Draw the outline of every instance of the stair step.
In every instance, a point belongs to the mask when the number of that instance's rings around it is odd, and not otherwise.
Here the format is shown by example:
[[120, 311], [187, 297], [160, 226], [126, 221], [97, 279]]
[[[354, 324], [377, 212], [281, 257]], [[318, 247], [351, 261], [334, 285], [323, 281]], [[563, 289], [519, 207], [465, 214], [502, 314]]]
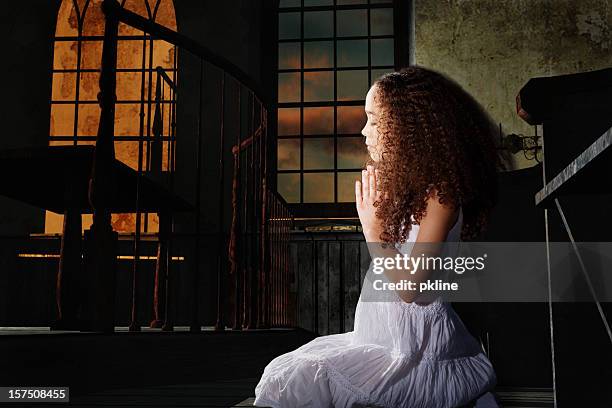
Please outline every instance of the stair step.
[[505, 408], [530, 408], [553, 407], [554, 403], [553, 393], [552, 389], [548, 388], [506, 387], [497, 387], [495, 391], [501, 405]]

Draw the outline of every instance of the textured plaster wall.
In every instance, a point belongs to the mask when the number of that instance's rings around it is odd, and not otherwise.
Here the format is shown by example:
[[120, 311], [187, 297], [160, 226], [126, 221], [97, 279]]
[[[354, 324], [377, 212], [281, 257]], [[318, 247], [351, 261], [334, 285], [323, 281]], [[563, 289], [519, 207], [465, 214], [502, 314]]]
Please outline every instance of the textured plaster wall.
[[[433, 68], [447, 74], [458, 82], [484, 106], [496, 122], [501, 122], [504, 133], [520, 133], [532, 136], [535, 130], [515, 114], [515, 96], [528, 79], [533, 77], [566, 74], [612, 67], [612, 1], [606, 0], [415, 0], [415, 64]], [[525, 159], [522, 152], [515, 156], [517, 168], [529, 167], [537, 163]]]

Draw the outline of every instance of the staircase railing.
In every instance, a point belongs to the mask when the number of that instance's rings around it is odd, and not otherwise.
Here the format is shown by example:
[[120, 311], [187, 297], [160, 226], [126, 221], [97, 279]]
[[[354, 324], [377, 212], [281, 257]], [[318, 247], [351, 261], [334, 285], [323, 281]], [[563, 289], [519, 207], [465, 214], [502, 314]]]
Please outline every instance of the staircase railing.
[[[105, 16], [105, 30], [100, 81], [100, 101], [101, 113], [89, 194], [94, 218], [91, 237], [98, 247], [89, 257], [89, 265], [96, 265], [93, 274], [108, 293], [97, 293], [96, 307], [104, 306], [104, 310], [93, 310], [92, 330], [114, 330], [113, 314], [109, 313], [108, 292], [112, 282], [104, 274], [104, 267], [111, 266], [116, 255], [109, 207], [104, 198], [113, 193], [113, 182], [109, 172], [110, 164], [114, 159], [114, 121], [118, 24], [123, 23], [148, 33], [153, 37], [174, 44], [179, 51], [183, 50], [199, 58], [200, 76], [197, 137], [196, 141], [195, 242], [191, 331], [198, 331], [202, 328], [199, 313], [200, 268], [199, 247], [200, 233], [202, 173], [203, 159], [202, 82], [204, 62], [222, 69], [221, 90], [221, 112], [218, 160], [219, 170], [218, 224], [217, 239], [222, 245], [227, 242], [228, 253], [219, 250], [216, 261], [217, 277], [217, 315], [215, 329], [223, 331], [228, 324], [235, 329], [291, 325], [287, 306], [288, 231], [292, 218], [283, 199], [269, 189], [268, 172], [267, 104], [258, 84], [235, 65], [193, 40], [121, 7], [116, 0], [104, 0], [102, 6]], [[247, 90], [248, 116], [246, 133], [248, 137], [242, 139], [244, 114], [241, 103], [242, 87], [238, 95], [240, 125], [232, 151], [234, 159], [231, 185], [232, 197], [231, 227], [224, 226], [224, 194], [225, 176], [224, 147], [228, 141], [224, 133], [225, 91], [227, 74]], [[165, 267], [157, 267], [154, 300], [154, 318], [150, 326], [172, 330], [174, 326], [173, 274], [167, 261]], [[175, 151], [175, 118], [177, 83], [169, 78], [163, 69], [158, 67], [155, 112], [153, 124], [152, 147], [158, 142], [163, 128], [160, 101], [165, 88], [169, 89], [171, 104], [171, 126], [168, 176], [173, 190]], [[134, 246], [134, 258], [131, 330], [141, 330], [137, 320], [137, 289], [140, 285], [138, 277], [139, 207], [137, 202], [137, 222]], [[171, 258], [172, 240], [178, 236], [173, 230], [173, 218], [170, 210], [163, 223], [160, 216], [160, 239], [168, 237], [165, 257], [158, 255], [158, 263]], [[160, 150], [153, 148], [152, 160], [161, 161]], [[139, 152], [138, 178], [142, 173], [142, 153]], [[146, 169], [151, 177], [156, 178], [155, 166]], [[232, 313], [225, 313], [227, 295]], [[227, 278], [229, 284], [226, 291], [224, 284]], [[229, 264], [224, 260], [227, 253]], [[229, 228], [229, 239], [225, 237]]]

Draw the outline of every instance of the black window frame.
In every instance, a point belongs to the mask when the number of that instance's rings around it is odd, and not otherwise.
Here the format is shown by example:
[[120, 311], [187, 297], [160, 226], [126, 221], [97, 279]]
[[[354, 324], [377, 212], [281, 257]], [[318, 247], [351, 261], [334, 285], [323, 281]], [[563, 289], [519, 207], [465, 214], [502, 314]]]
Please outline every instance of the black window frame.
[[[304, 6], [304, 0], [299, 7], [285, 7], [279, 9], [280, 0], [273, 0], [272, 17], [274, 39], [268, 53], [274, 60], [266, 66], [273, 68], [273, 86], [274, 96], [271, 100], [273, 104], [270, 114], [270, 120], [274, 125], [269, 130], [271, 135], [269, 165], [271, 184], [277, 192], [277, 178], [279, 172], [277, 166], [277, 144], [278, 136], [277, 127], [278, 119], [277, 114], [279, 108], [299, 107], [354, 106], [363, 106], [366, 100], [336, 101], [338, 83], [334, 82], [334, 100], [325, 102], [304, 102], [278, 103], [278, 72], [292, 72], [292, 70], [278, 70], [278, 44], [285, 41], [278, 39], [278, 15], [282, 12], [367, 9], [369, 27], [370, 23], [370, 10], [376, 8], [391, 8], [393, 12], [393, 34], [386, 36], [376, 36], [376, 38], [394, 38], [394, 70], [410, 65], [410, 48], [412, 41], [411, 25], [413, 9], [412, 4], [413, 0], [393, 0], [387, 3], [372, 3], [368, 0], [364, 4], [346, 5], [337, 5], [337, 0], [333, 0], [333, 5], [323, 6]], [[302, 203], [288, 203], [288, 207], [296, 219], [324, 219], [328, 220], [339, 219], [354, 221], [358, 221], [357, 213], [354, 202]], [[337, 37], [335, 28], [331, 38], [318, 38], [312, 41], [321, 41], [328, 40], [334, 42], [334, 66], [330, 68], [305, 68], [301, 67], [293, 72], [301, 72], [301, 90], [300, 101], [304, 99], [303, 90], [304, 86], [303, 72], [329, 71], [333, 72], [346, 70], [346, 68], [336, 66], [336, 39], [345, 40], [355, 39], [355, 37]], [[300, 162], [300, 170], [284, 170], [280, 173], [297, 173], [304, 174], [303, 163], [303, 110], [300, 108]], [[328, 170], [320, 170], [320, 172], [333, 172], [335, 181], [338, 173], [337, 162], [337, 114], [334, 108], [334, 132], [332, 137], [334, 141], [334, 169]], [[368, 65], [363, 67], [353, 67], [349, 69], [368, 69], [368, 84], [371, 83], [371, 70], [377, 67], [372, 68], [370, 53], [368, 53]], [[310, 40], [303, 38], [303, 12], [301, 18], [301, 37], [298, 41], [302, 44]], [[303, 197], [303, 176], [301, 176], [300, 189], [300, 196]], [[338, 182], [334, 181], [334, 197], [337, 197]], [[302, 61], [304, 49], [303, 44], [300, 52]], [[371, 38], [368, 27], [368, 35], [360, 38]], [[307, 173], [317, 172], [308, 169]], [[291, 43], [295, 40], [284, 40]]]

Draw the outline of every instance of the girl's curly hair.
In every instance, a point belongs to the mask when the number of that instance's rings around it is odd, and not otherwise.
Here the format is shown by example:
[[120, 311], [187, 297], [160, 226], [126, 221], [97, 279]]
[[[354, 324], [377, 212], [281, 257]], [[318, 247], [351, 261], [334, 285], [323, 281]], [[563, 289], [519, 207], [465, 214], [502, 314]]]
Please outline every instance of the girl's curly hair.
[[[379, 105], [378, 127], [381, 158], [377, 164], [369, 157], [366, 164], [379, 169], [379, 189], [388, 193], [388, 199], [381, 199], [375, 203], [377, 217], [383, 220], [383, 232], [379, 238], [385, 242], [405, 242], [412, 225], [420, 223], [426, 211], [426, 200], [436, 191], [441, 203], [455, 208], [460, 205], [463, 211], [462, 240], [471, 240], [477, 237], [484, 231], [492, 208], [496, 205], [498, 197], [497, 173], [506, 167], [500, 156], [495, 142], [496, 126], [478, 103], [457, 84], [439, 73], [419, 66], [409, 66], [398, 71], [385, 74], [375, 80], [372, 86], [376, 86], [374, 98]], [[407, 222], [411, 214], [415, 222]]]

